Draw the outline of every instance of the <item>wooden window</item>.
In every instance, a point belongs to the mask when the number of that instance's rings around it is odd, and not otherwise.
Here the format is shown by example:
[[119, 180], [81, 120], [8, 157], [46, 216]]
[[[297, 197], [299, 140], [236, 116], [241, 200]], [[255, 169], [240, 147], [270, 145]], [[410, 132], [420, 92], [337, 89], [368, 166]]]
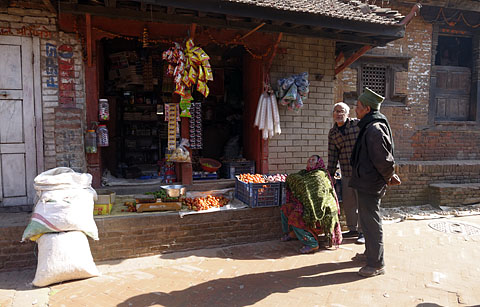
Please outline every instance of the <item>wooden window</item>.
[[357, 86], [355, 92], [344, 92], [344, 100], [346, 103], [355, 104], [358, 97], [364, 90], [367, 87], [379, 94], [385, 97], [385, 104], [404, 106], [407, 96], [408, 62], [411, 57], [405, 56], [398, 56], [396, 57], [380, 55], [368, 55], [361, 58], [350, 67], [357, 70]]
[[362, 72], [361, 79], [362, 87], [361, 85], [362, 90], [367, 87], [372, 90], [381, 95], [385, 97], [386, 93], [386, 83], [387, 77], [386, 79], [387, 67], [384, 65], [366, 64], [362, 66]]

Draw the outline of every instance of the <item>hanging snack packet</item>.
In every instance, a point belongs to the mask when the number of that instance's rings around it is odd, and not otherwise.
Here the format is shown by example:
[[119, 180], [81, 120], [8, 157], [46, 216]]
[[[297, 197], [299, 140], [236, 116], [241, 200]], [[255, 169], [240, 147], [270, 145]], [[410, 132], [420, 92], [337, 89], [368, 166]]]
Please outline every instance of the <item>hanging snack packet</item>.
[[199, 70], [198, 79], [200, 81], [206, 81], [206, 77], [204, 72], [204, 68], [201, 66], [199, 66]]
[[189, 72], [188, 77], [192, 84], [195, 84], [197, 80], [198, 74], [194, 67], [192, 67], [194, 66], [190, 67], [190, 71]]
[[213, 75], [212, 70], [210, 66], [210, 64], [202, 66], [204, 67], [204, 69], [205, 77], [207, 81], [213, 81]]
[[187, 50], [191, 50], [194, 46], [193, 40], [192, 39], [188, 39], [190, 40], [187, 40], [186, 45]]
[[203, 81], [198, 81], [197, 86], [197, 91], [201, 93], [204, 97], [207, 97], [206, 90], [207, 92], [207, 86], [205, 82]]
[[182, 83], [177, 83], [176, 86], [176, 90], [177, 91], [173, 92], [181, 96], [185, 96], [185, 85]]
[[181, 110], [180, 117], [185, 117], [190, 118], [192, 117], [190, 111], [191, 105], [190, 101], [186, 100], [181, 100], [179, 105]]

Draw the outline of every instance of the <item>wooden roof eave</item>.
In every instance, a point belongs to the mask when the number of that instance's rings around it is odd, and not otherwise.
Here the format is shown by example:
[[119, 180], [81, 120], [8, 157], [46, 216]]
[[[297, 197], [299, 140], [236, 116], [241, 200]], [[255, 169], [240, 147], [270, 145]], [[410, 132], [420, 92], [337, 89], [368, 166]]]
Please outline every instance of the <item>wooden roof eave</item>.
[[[269, 24], [265, 24], [259, 31], [302, 35], [302, 36], [326, 38], [348, 43], [377, 46], [384, 45], [390, 41], [403, 37], [405, 32], [405, 27], [397, 26], [391, 26], [373, 25], [376, 29], [375, 33], [368, 32], [368, 28], [362, 30], [363, 22], [315, 16], [315, 21], [314, 25], [310, 25], [289, 20], [273, 21]], [[100, 16], [118, 19], [126, 19], [177, 24], [188, 24], [192, 23], [219, 28], [246, 29], [250, 30], [258, 25], [255, 21], [266, 19], [253, 16], [242, 18], [238, 20], [226, 18], [211, 18], [207, 15], [198, 13], [196, 16], [185, 16], [176, 14], [128, 9], [65, 3], [60, 3], [60, 7], [59, 12], [80, 15], [90, 14], [93, 16]], [[249, 18], [254, 21], [245, 21]]]
[[402, 38], [404, 27], [397, 25], [387, 25], [362, 21], [358, 21], [332, 17], [330, 18], [316, 14], [300, 12], [282, 10], [266, 7], [255, 6], [238, 3], [215, 0], [204, 0], [200, 1], [196, 0], [131, 0], [135, 2], [143, 2], [154, 5], [167, 6], [192, 10], [253, 18], [284, 22], [293, 24], [334, 29], [372, 34], [382, 36], [388, 36], [396, 38]]

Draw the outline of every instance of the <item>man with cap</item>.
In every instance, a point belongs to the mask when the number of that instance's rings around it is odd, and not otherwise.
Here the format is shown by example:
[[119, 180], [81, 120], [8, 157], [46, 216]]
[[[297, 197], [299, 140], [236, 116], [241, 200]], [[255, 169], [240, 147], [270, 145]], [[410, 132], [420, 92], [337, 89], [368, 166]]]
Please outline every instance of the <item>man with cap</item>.
[[340, 164], [341, 176], [341, 182], [335, 182], [341, 184], [339, 195], [339, 200], [341, 196], [341, 202], [342, 208], [345, 214], [347, 226], [349, 231], [341, 235], [345, 238], [357, 237], [356, 244], [365, 244], [364, 237], [358, 222], [356, 191], [348, 186], [352, 173], [352, 168], [350, 162], [352, 151], [358, 135], [359, 130], [358, 125], [359, 119], [349, 117], [350, 107], [343, 102], [339, 102], [334, 105], [333, 114], [334, 125], [330, 130], [328, 136], [328, 168], [331, 178], [334, 178], [337, 169], [337, 165]]
[[401, 184], [398, 176], [394, 174], [393, 140], [390, 126], [386, 117], [380, 111], [380, 106], [385, 98], [366, 87], [364, 93], [359, 96], [356, 107], [356, 115], [360, 120], [358, 124], [360, 131], [351, 155], [352, 177], [349, 184], [357, 193], [359, 221], [365, 238], [365, 253], [367, 264], [358, 271], [361, 276], [368, 277], [384, 274], [385, 272], [382, 222], [380, 215], [380, 207], [381, 199], [385, 194], [387, 185]]

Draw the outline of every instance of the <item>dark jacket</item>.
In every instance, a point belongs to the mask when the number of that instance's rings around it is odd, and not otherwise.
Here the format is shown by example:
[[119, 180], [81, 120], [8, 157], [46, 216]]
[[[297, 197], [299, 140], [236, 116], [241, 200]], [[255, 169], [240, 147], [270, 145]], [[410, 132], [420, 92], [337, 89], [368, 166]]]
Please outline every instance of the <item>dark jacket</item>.
[[391, 135], [391, 131], [387, 120], [382, 114], [378, 113], [377, 118], [372, 119], [372, 117], [364, 118], [368, 122], [362, 126], [362, 121], [358, 122], [361, 129], [354, 149], [352, 153], [352, 177], [348, 186], [368, 194], [383, 196], [385, 193], [387, 184], [394, 173], [393, 141]]

